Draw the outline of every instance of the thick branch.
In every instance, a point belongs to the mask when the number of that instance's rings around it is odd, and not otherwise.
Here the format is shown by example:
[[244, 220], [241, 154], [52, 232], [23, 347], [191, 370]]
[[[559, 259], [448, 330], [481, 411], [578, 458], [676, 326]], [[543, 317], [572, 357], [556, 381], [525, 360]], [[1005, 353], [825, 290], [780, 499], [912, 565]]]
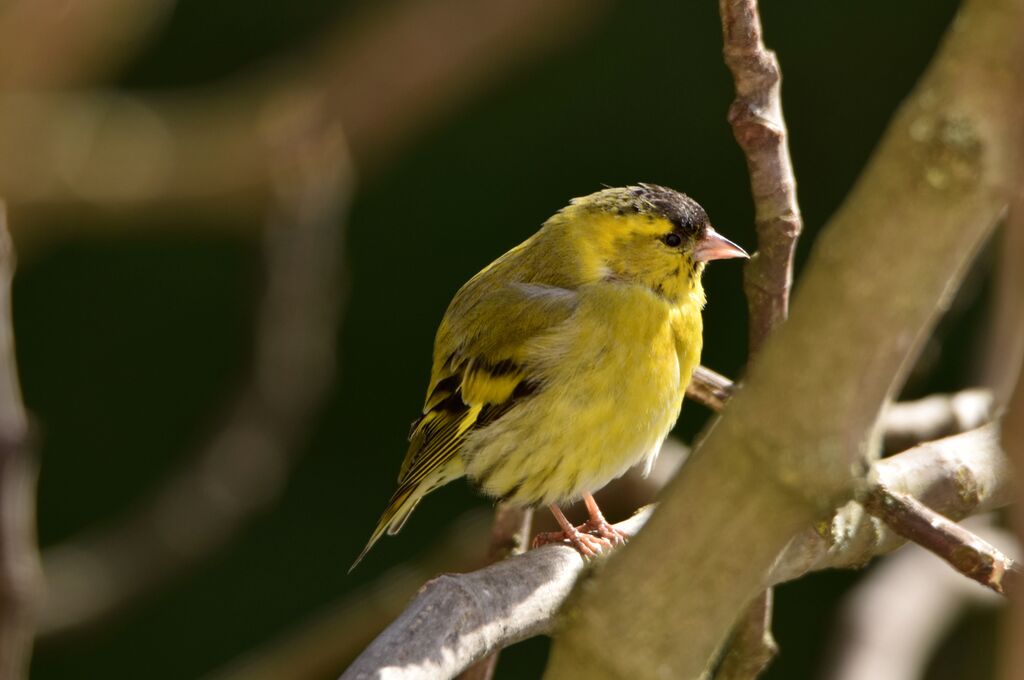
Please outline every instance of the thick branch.
[[[343, 679], [446, 677], [457, 673], [489, 651], [553, 629], [555, 617], [586, 565], [572, 548], [552, 544], [469, 574], [447, 575], [428, 584], [406, 611], [366, 649], [344, 674]], [[1014, 498], [1014, 486], [992, 425], [981, 429], [931, 443], [874, 463], [872, 475], [894, 489], [910, 492], [947, 516], [960, 518], [1006, 505]], [[861, 506], [853, 502], [835, 512], [829, 523], [805, 528], [782, 554], [761, 588], [800, 577], [809, 571], [831, 568], [860, 568], [873, 557], [901, 546], [903, 540], [865, 513]], [[617, 527], [635, 533], [649, 517], [651, 508], [647, 508]], [[461, 612], [457, 618], [447, 614], [452, 610]]]
[[17, 370], [11, 311], [11, 286], [15, 265], [13, 245], [7, 229], [5, 208], [0, 201], [0, 678], [12, 680], [27, 677], [33, 642], [35, 623], [41, 583], [35, 521], [36, 489], [36, 463], [29, 449], [29, 424], [22, 401]]
[[[1005, 67], [1022, 46], [1016, 28], [1021, 18], [1017, 0], [968, 0], [928, 71], [894, 119], [858, 183], [817, 242], [796, 295], [789, 319], [770, 337], [723, 417], [666, 491], [648, 529], [608, 562], [567, 614], [574, 622], [560, 633], [553, 647], [547, 677], [648, 678], [657, 673], [696, 678], [707, 670], [742, 609], [765, 585], [765, 574], [798, 529], [852, 496], [877, 445], [874, 427], [883, 405], [894, 393], [980, 244], [988, 235], [1010, 196], [1017, 161], [1007, 144], [1017, 123], [1020, 102], [1013, 87], [1014, 71]], [[865, 249], [871, 252], [870, 276], [865, 269]], [[601, 641], [616, 639], [614, 649]]]

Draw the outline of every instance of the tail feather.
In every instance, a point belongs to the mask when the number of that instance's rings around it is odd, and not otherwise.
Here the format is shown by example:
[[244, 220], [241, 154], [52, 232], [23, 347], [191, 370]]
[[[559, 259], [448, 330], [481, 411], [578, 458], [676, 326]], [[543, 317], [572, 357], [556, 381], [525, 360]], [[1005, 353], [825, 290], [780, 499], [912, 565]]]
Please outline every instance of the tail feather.
[[385, 533], [393, 535], [399, 532], [414, 509], [425, 494], [417, 493], [419, 485], [402, 485], [393, 495], [377, 524], [366, 545], [349, 569], [349, 574], [354, 569], [376, 543]]

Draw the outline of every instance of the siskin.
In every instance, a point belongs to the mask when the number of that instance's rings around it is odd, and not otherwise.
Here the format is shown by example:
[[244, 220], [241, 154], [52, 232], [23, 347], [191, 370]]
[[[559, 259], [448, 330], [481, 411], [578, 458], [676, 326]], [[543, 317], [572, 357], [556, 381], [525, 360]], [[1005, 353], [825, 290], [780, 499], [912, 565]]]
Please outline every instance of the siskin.
[[[715, 232], [701, 206], [683, 193], [652, 184], [606, 189], [576, 200], [550, 218], [537, 233], [490, 264], [460, 289], [449, 306], [436, 335], [431, 377], [422, 414], [411, 426], [410, 445], [398, 477], [398, 485], [356, 565], [384, 533], [397, 534], [423, 496], [464, 475], [487, 495], [513, 504], [549, 506], [563, 532], [545, 535], [543, 542], [566, 540], [587, 558], [627, 538], [606, 522], [591, 494], [641, 462], [649, 468], [678, 417], [685, 391], [702, 350], [703, 271], [707, 261], [748, 256], [743, 249]], [[568, 521], [558, 506], [583, 498], [591, 519], [577, 528]]]

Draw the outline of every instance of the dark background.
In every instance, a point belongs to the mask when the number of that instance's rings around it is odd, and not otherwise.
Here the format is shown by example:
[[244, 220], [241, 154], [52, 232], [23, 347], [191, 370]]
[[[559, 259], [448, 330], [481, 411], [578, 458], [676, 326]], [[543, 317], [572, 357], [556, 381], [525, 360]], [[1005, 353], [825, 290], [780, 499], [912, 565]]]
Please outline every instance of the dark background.
[[[433, 544], [457, 514], [488, 503], [459, 482], [429, 497], [397, 539], [383, 540], [351, 576], [345, 574], [392, 490], [409, 423], [419, 409], [428, 373], [432, 335], [448, 301], [463, 280], [532, 232], [568, 199], [610, 185], [650, 180], [687, 191], [704, 205], [721, 232], [753, 251], [752, 209], [744, 161], [725, 119], [733, 84], [720, 58], [721, 41], [716, 2], [622, 1], [583, 38], [506, 78], [425, 134], [393, 162], [361, 184], [347, 227], [348, 299], [338, 349], [337, 379], [279, 504], [259, 515], [213, 559], [102, 629], [38, 647], [32, 677], [190, 678], [200, 676], [292, 629], [336, 599]], [[15, 321], [23, 389], [41, 434], [40, 535], [44, 547], [129, 510], [178, 465], [217, 422], [249, 363], [254, 306], [261, 287], [259, 225], [164, 213], [131, 230], [108, 232], [68, 221], [54, 241], [23, 256], [15, 288]], [[922, 71], [956, 8], [952, 1], [827, 3], [806, 1], [763, 3], [767, 39], [783, 65], [785, 107], [806, 227], [799, 258], [804, 260], [817, 231], [848, 191], [895, 107]], [[181, 0], [159, 36], [118, 77], [122, 87], [154, 89], [209, 85], [304, 46], [359, 3], [318, 0]], [[783, 650], [766, 678], [810, 678], [820, 663], [837, 598], [859, 574], [827, 572], [778, 589], [776, 631]], [[704, 364], [737, 376], [745, 360], [746, 326], [740, 266], [723, 262], [709, 271]], [[911, 390], [955, 389], [969, 381], [969, 347], [981, 313], [981, 296], [968, 297], [944, 344], [938, 372]], [[978, 617], [932, 671], [932, 678], [983, 678], [992, 622]], [[544, 664], [547, 642], [537, 639], [504, 653], [499, 678], [535, 677]], [[702, 426], [708, 412], [690, 405], [676, 432], [688, 440]], [[878, 244], [864, 243], [866, 276]]]

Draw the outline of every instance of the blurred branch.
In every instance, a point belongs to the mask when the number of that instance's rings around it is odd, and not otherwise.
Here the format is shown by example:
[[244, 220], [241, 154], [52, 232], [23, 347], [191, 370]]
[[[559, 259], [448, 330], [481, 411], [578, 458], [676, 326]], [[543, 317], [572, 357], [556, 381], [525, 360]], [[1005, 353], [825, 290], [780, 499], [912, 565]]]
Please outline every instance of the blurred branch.
[[1009, 211], [1006, 226], [998, 241], [996, 270], [993, 283], [992, 308], [983, 347], [982, 368], [982, 380], [994, 393], [998, 404], [1005, 404], [1011, 396], [1022, 366], [1021, 362], [1024, 357], [1024, 265], [1024, 199], [1018, 198]]
[[295, 456], [302, 450], [302, 438], [333, 377], [336, 332], [339, 322], [343, 221], [353, 180], [341, 134], [328, 135], [317, 129], [301, 128], [282, 135], [276, 205], [268, 218], [265, 235], [266, 287], [258, 314], [252, 375], [235, 400], [226, 421], [194, 457], [135, 512], [111, 526], [94, 529], [46, 551], [43, 558], [50, 596], [41, 621], [41, 632], [51, 636], [98, 622], [208, 556], [242, 527], [245, 520], [277, 499]]
[[0, 44], [4, 47], [0, 62], [0, 91], [39, 90], [82, 84], [108, 71], [132, 52], [172, 8], [175, 0], [7, 0], [0, 9]]
[[15, 253], [7, 227], [5, 206], [0, 201], [0, 679], [17, 680], [28, 676], [41, 584], [35, 520], [37, 465], [30, 449], [29, 424], [22, 400], [17, 369], [11, 308], [11, 287], [15, 266]]
[[[391, 679], [451, 677], [490, 651], [551, 630], [558, 612], [586, 566], [576, 550], [552, 544], [468, 574], [446, 575], [428, 583], [400, 617], [385, 630], [341, 676], [345, 679], [380, 678], [384, 668]], [[1010, 502], [1015, 492], [992, 425], [972, 432], [929, 443], [874, 464], [872, 474], [892, 488], [911, 492], [953, 518], [997, 508]], [[781, 556], [762, 588], [799, 577], [809, 571], [835, 567], [861, 568], [874, 556], [897, 548], [903, 540], [865, 514], [864, 509], [853, 502], [837, 511], [827, 527], [809, 527], [795, 538]], [[650, 506], [616, 527], [631, 533], [637, 532], [652, 513]], [[447, 614], [452, 610], [461, 612], [457, 618]]]
[[1011, 594], [1020, 589], [1023, 571], [1020, 565], [978, 536], [942, 516], [910, 496], [893, 492], [882, 484], [876, 484], [861, 502], [868, 512], [886, 523], [890, 529], [942, 558], [963, 575], [1000, 594]]
[[266, 134], [282, 120], [296, 117], [344, 127], [360, 176], [376, 171], [416, 136], [523, 61], [568, 43], [601, 16], [610, 3], [579, 0], [405, 0], [369, 6], [363, 15], [346, 19], [313, 58], [293, 69], [259, 73], [219, 87], [218, 91], [145, 96], [104, 92], [11, 95], [0, 99], [0, 157], [20, 160], [0, 165], [0, 190], [11, 196], [12, 204], [39, 209], [90, 205], [107, 208], [189, 206], [251, 211], [272, 186], [276, 153]]
[[[1016, 356], [1016, 381], [1011, 393], [1002, 422], [1002, 441], [1016, 474], [1024, 476], [1024, 363]], [[1012, 596], [1011, 608], [1004, 637], [1006, 641], [1003, 647], [1001, 677], [1005, 680], [1019, 680], [1024, 677], [1024, 593], [1018, 592]], [[1024, 267], [1024, 191], [1018, 190], [1007, 227], [1015, 235], [1007, 239], [1007, 245], [1013, 246], [1013, 255], [1006, 258], [1013, 261], [1016, 268]], [[1010, 524], [1019, 542], [1024, 546], [1024, 503], [1019, 492]], [[1024, 54], [1017, 61], [1020, 90], [1024, 92], [1024, 77], [1021, 70], [1024, 65]], [[1018, 131], [1017, 144], [1019, 154], [1024, 158], [1024, 133]], [[1016, 294], [1020, 295], [1021, 291], [1017, 289]]]
[[921, 399], [890, 404], [882, 416], [882, 425], [884, 436], [884, 449], [889, 452], [902, 450], [921, 442], [939, 438], [978, 427], [991, 420], [995, 414], [995, 406], [992, 393], [985, 389], [968, 389], [956, 393], [932, 395]]
[[[829, 661], [819, 677], [823, 680], [910, 680], [922, 677], [932, 653], [964, 610], [973, 605], [992, 607], [1000, 603], [1000, 598], [949, 570], [919, 545], [908, 545], [874, 567], [860, 583], [844, 595], [836, 628], [831, 635]], [[967, 522], [971, 530], [991, 542], [1013, 545], [1013, 537], [985, 521], [977, 523]]]

